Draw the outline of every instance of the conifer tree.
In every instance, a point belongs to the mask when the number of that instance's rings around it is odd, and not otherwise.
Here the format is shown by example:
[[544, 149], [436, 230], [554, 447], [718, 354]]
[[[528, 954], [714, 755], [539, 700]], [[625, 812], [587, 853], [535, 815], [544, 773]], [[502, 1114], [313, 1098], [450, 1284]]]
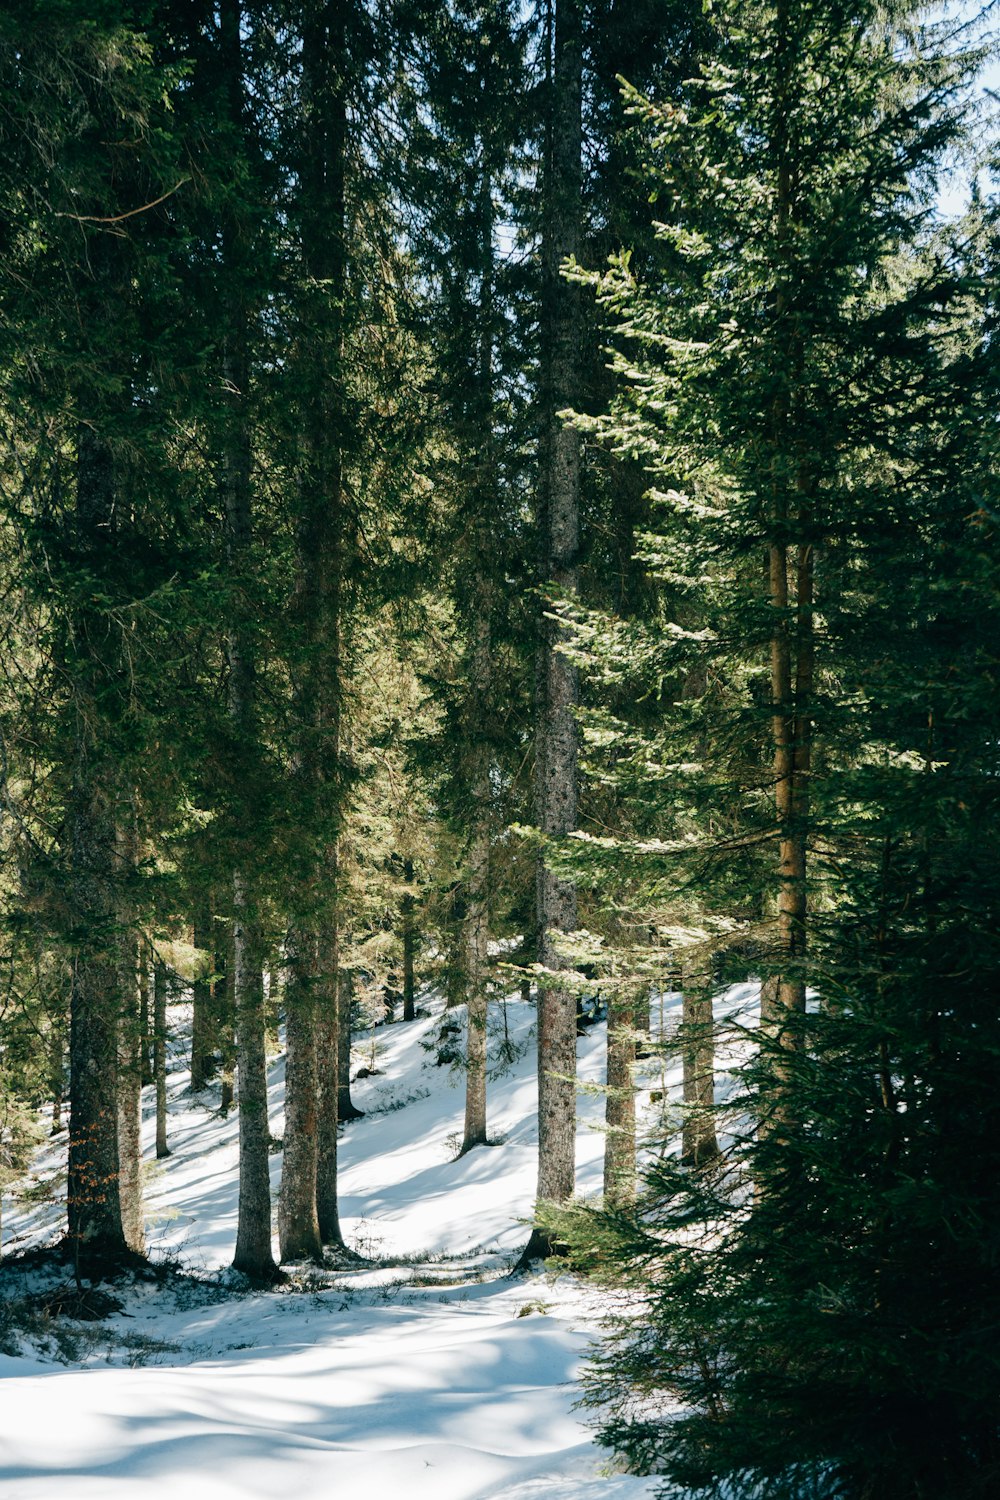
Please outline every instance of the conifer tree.
[[[663, 1155], [651, 1172], [635, 1220], [605, 1218], [607, 1265], [649, 1299], [642, 1325], [622, 1324], [593, 1376], [592, 1399], [610, 1406], [605, 1438], [639, 1465], [703, 1495], [896, 1496], [986, 1494], [997, 1479], [996, 1420], [924, 1358], [924, 1333], [977, 1362], [994, 1400], [997, 1365], [982, 1349], [983, 1303], [992, 1301], [981, 1230], [993, 1220], [980, 1177], [993, 1108], [978, 1102], [973, 1170], [960, 1171], [946, 1146], [955, 1095], [996, 1070], [996, 1035], [973, 991], [955, 990], [955, 888], [979, 932], [992, 931], [996, 889], [960, 833], [962, 802], [988, 824], [997, 812], [987, 738], [972, 726], [996, 682], [980, 654], [980, 624], [996, 606], [967, 552], [990, 476], [984, 448], [971, 437], [993, 378], [983, 302], [963, 255], [929, 233], [922, 205], [942, 152], [960, 131], [960, 84], [967, 65], [906, 7], [716, 6], [707, 58], [683, 105], [632, 103], [648, 129], [650, 180], [664, 220], [656, 269], [636, 279], [622, 258], [598, 285], [618, 321], [620, 394], [613, 417], [584, 425], [646, 462], [657, 480], [660, 526], [642, 550], [678, 595], [675, 618], [654, 631], [580, 621], [580, 658], [613, 681], [644, 676], [665, 701], [658, 734], [593, 720], [593, 742], [632, 748], [662, 835], [636, 852], [666, 891], [698, 893], [704, 922], [729, 910], [758, 945], [754, 965], [773, 981], [722, 1174]], [[927, 820], [955, 821], [950, 847], [932, 855]], [[960, 969], [983, 979], [991, 945], [978, 942]], [[584, 869], [608, 860], [609, 846], [580, 851]], [[686, 1417], [656, 1409], [667, 1393], [682, 1398]], [[945, 986], [945, 1009], [917, 998]], [[916, 1271], [929, 1240], [935, 1247], [934, 1267]], [[953, 1227], [965, 1213], [979, 1227], [968, 1237]]]

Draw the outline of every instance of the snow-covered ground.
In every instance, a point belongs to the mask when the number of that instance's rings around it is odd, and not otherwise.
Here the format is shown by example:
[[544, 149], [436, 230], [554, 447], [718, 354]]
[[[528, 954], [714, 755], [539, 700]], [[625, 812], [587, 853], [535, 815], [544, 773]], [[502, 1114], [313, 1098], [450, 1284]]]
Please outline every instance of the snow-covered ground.
[[[75, 1350], [40, 1333], [25, 1357], [1, 1356], [0, 1495], [7, 1500], [245, 1500], [290, 1495], [300, 1500], [346, 1491], [370, 1500], [394, 1500], [397, 1492], [443, 1500], [639, 1500], [655, 1493], [655, 1481], [605, 1473], [607, 1458], [574, 1408], [577, 1371], [600, 1321], [595, 1297], [568, 1278], [507, 1279], [505, 1272], [526, 1237], [536, 1171], [534, 1008], [512, 998], [494, 1019], [493, 1050], [506, 1036], [515, 1060], [490, 1085], [489, 1126], [495, 1145], [458, 1157], [463, 1108], [463, 1076], [436, 1064], [431, 1042], [439, 1016], [385, 1027], [356, 1049], [356, 1061], [379, 1069], [352, 1090], [366, 1117], [345, 1126], [341, 1143], [341, 1209], [345, 1236], [369, 1263], [346, 1273], [299, 1271], [276, 1293], [247, 1293], [224, 1270], [232, 1257], [237, 1213], [237, 1117], [219, 1118], [214, 1094], [190, 1095], [183, 1054], [185, 1008], [173, 1010], [176, 1066], [170, 1078], [169, 1160], [154, 1161], [151, 1089], [144, 1098], [148, 1237], [153, 1259], [176, 1258], [198, 1278], [140, 1284], [122, 1294], [124, 1309], [101, 1324], [74, 1324]], [[65, 1137], [40, 1152], [29, 1187], [4, 1205], [4, 1255], [54, 1237], [61, 1225]], [[596, 1026], [579, 1043], [578, 1187], [583, 1194], [600, 1190], [603, 1098], [585, 1087], [603, 1081], [604, 1026]], [[279, 1139], [283, 1128], [283, 1059], [270, 1065], [272, 1132]], [[676, 1068], [663, 1076], [658, 1062], [644, 1081], [655, 1092], [678, 1089]], [[5, 1271], [7, 1297], [31, 1290], [33, 1272]], [[271, 1157], [275, 1193], [281, 1157]], [[749, 995], [731, 992], [729, 1009]], [[663, 1021], [678, 1019], [668, 1000]]]

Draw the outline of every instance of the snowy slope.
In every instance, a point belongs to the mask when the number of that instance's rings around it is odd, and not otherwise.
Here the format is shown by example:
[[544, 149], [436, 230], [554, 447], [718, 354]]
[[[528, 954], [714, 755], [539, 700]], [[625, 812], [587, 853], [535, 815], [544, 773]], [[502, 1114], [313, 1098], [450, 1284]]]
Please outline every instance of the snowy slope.
[[[438, 1016], [382, 1028], [355, 1055], [379, 1073], [354, 1084], [354, 1098], [366, 1117], [345, 1127], [341, 1144], [341, 1205], [345, 1236], [369, 1261], [355, 1272], [299, 1272], [278, 1293], [247, 1294], [227, 1272], [237, 1228], [237, 1119], [219, 1119], [215, 1095], [190, 1096], [183, 1058], [186, 1012], [175, 1008], [176, 1068], [170, 1078], [169, 1160], [149, 1163], [147, 1231], [153, 1258], [177, 1257], [202, 1280], [139, 1286], [128, 1293], [123, 1312], [87, 1333], [72, 1368], [34, 1358], [0, 1358], [5, 1419], [0, 1447], [0, 1492], [6, 1500], [138, 1500], [327, 1496], [342, 1484], [369, 1500], [391, 1500], [401, 1487], [419, 1500], [637, 1500], [654, 1492], [652, 1481], [600, 1475], [606, 1459], [574, 1409], [576, 1371], [599, 1322], [595, 1297], [566, 1278], [509, 1281], [503, 1274], [525, 1239], [536, 1174], [534, 1008], [512, 998], [495, 1019], [494, 1051], [505, 1033], [516, 1059], [490, 1086], [489, 1129], [497, 1144], [457, 1158], [464, 1102], [462, 1074], [439, 1067], [421, 1042], [433, 1039]], [[601, 1186], [603, 1097], [586, 1089], [603, 1078], [604, 1027], [597, 1026], [579, 1043], [578, 1187], [585, 1194]], [[34, 1199], [51, 1183], [50, 1201], [5, 1206], [4, 1253], [36, 1243], [60, 1227], [65, 1140], [57, 1140], [36, 1163]], [[272, 1133], [282, 1132], [283, 1059], [270, 1065]], [[677, 1069], [645, 1078], [647, 1086], [677, 1094]], [[153, 1157], [152, 1097], [144, 1125], [147, 1160]], [[727, 995], [727, 1010], [750, 1000], [745, 989]], [[275, 1192], [280, 1178], [280, 1151], [271, 1158]], [[662, 1018], [668, 1028], [678, 1017], [669, 999]]]

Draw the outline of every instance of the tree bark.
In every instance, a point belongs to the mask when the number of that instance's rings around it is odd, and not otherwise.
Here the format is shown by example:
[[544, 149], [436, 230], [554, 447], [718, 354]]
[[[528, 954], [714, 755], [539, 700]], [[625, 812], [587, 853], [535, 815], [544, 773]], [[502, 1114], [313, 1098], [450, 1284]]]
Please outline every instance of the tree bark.
[[[552, 37], [548, 159], [545, 172], [544, 301], [542, 312], [546, 359], [541, 531], [543, 588], [551, 601], [577, 593], [578, 579], [580, 458], [578, 433], [557, 414], [578, 401], [579, 295], [560, 275], [561, 262], [579, 251], [581, 204], [582, 89], [582, 18], [579, 0], [553, 0], [549, 13]], [[539, 983], [538, 1011], [539, 1158], [537, 1200], [558, 1205], [572, 1197], [575, 1185], [576, 1005], [574, 995], [550, 977]], [[538, 732], [536, 738], [536, 819], [545, 837], [559, 839], [575, 828], [577, 812], [577, 733], [572, 711], [577, 701], [576, 667], [557, 649], [564, 635], [557, 622], [546, 616], [541, 623]], [[542, 854], [537, 874], [537, 908], [541, 965], [554, 973], [564, 966], [556, 945], [559, 934], [576, 930], [576, 888], [558, 877]], [[524, 1256], [551, 1253], [551, 1237], [535, 1230]]]
[[141, 1083], [144, 1088], [153, 1084], [153, 1065], [151, 1040], [152, 1030], [150, 1019], [150, 964], [148, 946], [148, 940], [144, 937], [140, 937], [138, 955], [139, 1017], [138, 1021], [140, 1057]]
[[286, 1161], [292, 1168], [283, 1218], [288, 1243], [311, 1255], [319, 1254], [314, 1237], [337, 1246], [342, 1244], [336, 1202], [337, 1121], [355, 1114], [349, 1095], [349, 994], [346, 1026], [339, 985], [338, 843], [341, 812], [340, 743], [343, 583], [348, 537], [348, 514], [343, 492], [344, 374], [344, 311], [347, 294], [346, 160], [348, 83], [351, 65], [347, 35], [348, 6], [314, 0], [306, 8], [302, 32], [303, 155], [299, 174], [301, 251], [307, 283], [298, 356], [303, 394], [295, 612], [301, 656], [295, 693], [297, 780], [303, 814], [312, 826], [304, 831], [305, 853], [295, 896], [296, 1015], [288, 1005], [288, 1080], [293, 1093], [286, 1114]]
[[223, 922], [216, 920], [214, 933], [215, 951], [214, 967], [216, 976], [212, 989], [212, 999], [215, 1028], [219, 1041], [220, 1063], [220, 1114], [225, 1117], [234, 1104], [235, 1040], [235, 1023], [232, 990], [232, 976], [234, 969], [234, 958], [231, 921]]
[[277, 1279], [272, 1247], [270, 1176], [270, 1136], [264, 1039], [264, 1003], [260, 940], [256, 930], [255, 912], [238, 873], [234, 881], [234, 985], [236, 996], [237, 1062], [239, 1126], [239, 1199], [237, 1237], [233, 1265], [254, 1281], [267, 1282]]
[[684, 1112], [683, 1116], [681, 1161], [686, 1165], [695, 1168], [703, 1167], [719, 1155], [714, 1116], [714, 1021], [711, 995], [703, 989], [684, 987], [682, 1001], [682, 1085]]
[[62, 1109], [64, 1094], [64, 1042], [60, 1023], [53, 1019], [49, 1040], [49, 1061], [52, 1113], [50, 1134], [57, 1135], [62, 1127]]
[[157, 1160], [170, 1156], [167, 1137], [167, 1107], [166, 1062], [168, 978], [166, 965], [157, 957], [154, 961], [153, 1003], [153, 1047], [156, 1121], [155, 1126], [155, 1149]]
[[[246, 241], [245, 227], [237, 216], [229, 216], [222, 226], [222, 251], [227, 281], [227, 294], [223, 383], [227, 398], [227, 418], [223, 449], [222, 487], [225, 510], [227, 568], [236, 599], [226, 644], [229, 672], [229, 711], [235, 742], [251, 767], [257, 763], [256, 666], [251, 611], [248, 603], [254, 564], [252, 553], [252, 472], [248, 409], [249, 379], [247, 286], [252, 248]], [[230, 978], [236, 1027], [236, 1063], [238, 1083], [240, 1187], [234, 1267], [255, 1281], [272, 1282], [277, 1273], [272, 1250], [264, 1002], [262, 976], [263, 950], [254, 877], [254, 857], [247, 839], [237, 854], [232, 877], [233, 961]], [[236, 131], [244, 133], [244, 114], [241, 9], [239, 0], [219, 0], [220, 55], [227, 84], [231, 124]]]
[[318, 968], [315, 937], [309, 931], [291, 929], [288, 945], [289, 975], [285, 990], [286, 1059], [284, 1145], [278, 1211], [280, 1254], [281, 1261], [311, 1259], [321, 1262], [323, 1249], [318, 1215], [317, 1188], [319, 1155], [316, 996], [314, 986]]
[[609, 996], [608, 1011], [604, 1173], [604, 1200], [607, 1207], [626, 1208], [634, 1202], [636, 1186], [636, 1130], [635, 1089], [633, 1073], [636, 1055], [634, 997], [617, 992]]
[[[116, 835], [117, 767], [102, 734], [101, 703], [109, 673], [113, 680], [120, 668], [112, 624], [97, 608], [82, 603], [73, 622], [74, 648], [83, 654], [75, 666], [76, 694], [73, 717], [74, 759], [66, 816], [69, 839], [69, 901], [74, 944], [70, 998], [70, 1128], [67, 1205], [68, 1231], [79, 1276], [101, 1276], [121, 1263], [127, 1252], [120, 1203], [118, 1137], [118, 1026], [120, 1003], [119, 956], [115, 939], [117, 920]], [[115, 486], [111, 452], [90, 426], [80, 426], [77, 457], [76, 540], [81, 556], [89, 558], [98, 576], [106, 562], [115, 520]], [[105, 258], [99, 244], [94, 251], [94, 274], [100, 276]]]
[[487, 1142], [486, 1096], [488, 995], [488, 918], [489, 830], [488, 815], [477, 806], [468, 878], [468, 906], [465, 921], [465, 971], [467, 1014], [466, 1055], [466, 1097], [462, 1154]]
[[336, 1077], [337, 1081], [337, 1119], [343, 1121], [361, 1118], [364, 1114], [352, 1101], [350, 1089], [351, 1033], [351, 1016], [353, 1001], [353, 977], [350, 969], [341, 969], [336, 989], [337, 999], [337, 1022], [336, 1033], [337, 1055]]
[[191, 1090], [197, 1093], [207, 1087], [213, 1072], [216, 1043], [213, 1010], [212, 982], [209, 976], [214, 959], [211, 909], [206, 902], [200, 901], [194, 916], [193, 929], [193, 945], [206, 956], [202, 961], [202, 969], [193, 982], [191, 1057]]
[[345, 1249], [339, 1219], [338, 1194], [338, 1065], [340, 1013], [339, 994], [342, 986], [347, 994], [348, 1015], [350, 1002], [350, 974], [339, 970], [339, 947], [336, 933], [320, 937], [318, 955], [319, 983], [317, 1005], [317, 1066], [319, 1077], [319, 1119], [318, 1134], [317, 1207], [321, 1238], [324, 1245], [340, 1249]]
[[[123, 903], [120, 913], [119, 949], [121, 1008], [119, 1045], [118, 1137], [120, 1194], [123, 1231], [129, 1250], [139, 1255], [145, 1254], [145, 1229], [143, 1205], [141, 1121], [142, 1062], [139, 999], [139, 970], [140, 942], [133, 925], [133, 912]], [[126, 813], [119, 839], [120, 870], [126, 880], [133, 879], [138, 856], [138, 842], [134, 806]]]

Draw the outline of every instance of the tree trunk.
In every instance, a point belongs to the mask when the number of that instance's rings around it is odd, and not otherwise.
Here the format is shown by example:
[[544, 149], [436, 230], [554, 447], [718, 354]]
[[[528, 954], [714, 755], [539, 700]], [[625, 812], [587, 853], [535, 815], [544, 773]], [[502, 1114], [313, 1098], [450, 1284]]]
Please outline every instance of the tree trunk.
[[[139, 1001], [139, 972], [140, 940], [135, 931], [132, 903], [122, 902], [119, 914], [119, 950], [121, 1009], [119, 1039], [118, 1137], [120, 1198], [123, 1230], [129, 1250], [139, 1255], [145, 1254], [145, 1226], [143, 1210], [141, 1112], [142, 1067]], [[119, 837], [120, 870], [126, 881], [134, 880], [139, 848], [135, 804], [132, 798], [132, 806], [125, 815]]]
[[139, 1016], [138, 1022], [140, 1058], [141, 1083], [144, 1088], [153, 1084], [152, 1031], [150, 1019], [150, 962], [148, 940], [140, 936], [138, 956]]
[[214, 1067], [213, 1060], [217, 1044], [214, 1025], [211, 971], [214, 958], [211, 908], [207, 903], [199, 902], [193, 922], [193, 945], [204, 955], [198, 975], [193, 982], [191, 1061], [191, 1090], [196, 1093], [208, 1086]]
[[[251, 457], [247, 404], [249, 381], [247, 284], [252, 247], [246, 242], [244, 225], [234, 215], [223, 224], [222, 249], [228, 288], [223, 384], [228, 398], [222, 483], [225, 505], [227, 566], [237, 598], [226, 645], [229, 670], [229, 712], [236, 742], [250, 763], [257, 759], [256, 669], [252, 620], [248, 603], [253, 577]], [[249, 839], [237, 853], [232, 877], [233, 963], [230, 978], [236, 1027], [236, 1062], [238, 1081], [240, 1186], [234, 1267], [255, 1281], [270, 1282], [277, 1276], [272, 1250], [264, 1002], [262, 976], [263, 951], [253, 876], [254, 858]], [[237, 132], [244, 128], [241, 8], [238, 0], [219, 0], [220, 52], [228, 85], [230, 118]]]
[[[66, 817], [69, 839], [69, 902], [74, 943], [70, 1000], [70, 1130], [67, 1203], [68, 1229], [78, 1275], [99, 1276], [119, 1265], [127, 1253], [120, 1206], [118, 1138], [118, 1021], [120, 1005], [120, 966], [115, 937], [117, 921], [116, 837], [117, 767], [102, 734], [101, 703], [109, 673], [117, 676], [119, 665], [109, 620], [96, 608], [81, 603], [72, 633], [86, 654], [75, 673], [77, 699], [73, 713], [74, 761]], [[115, 520], [115, 489], [111, 454], [90, 426], [81, 426], [78, 439], [76, 527], [79, 552], [91, 559], [100, 576]], [[95, 275], [105, 258], [94, 248]]]
[[49, 1039], [50, 1090], [52, 1107], [51, 1134], [56, 1136], [62, 1128], [62, 1107], [64, 1095], [64, 1042], [60, 1022], [53, 1021]]
[[234, 1104], [235, 1040], [235, 1021], [232, 991], [232, 976], [234, 969], [234, 958], [231, 921], [215, 919], [213, 932], [215, 981], [212, 986], [212, 1006], [214, 1030], [217, 1037], [220, 1059], [220, 1113], [224, 1118]]
[[350, 1086], [351, 1034], [351, 1016], [353, 1001], [353, 976], [350, 970], [341, 968], [337, 988], [337, 1027], [336, 1031], [337, 1053], [337, 1118], [342, 1121], [361, 1118], [364, 1112], [355, 1106], [351, 1098]]
[[256, 929], [255, 916], [240, 875], [234, 879], [234, 985], [236, 996], [237, 1065], [239, 1128], [239, 1199], [237, 1236], [233, 1265], [254, 1281], [269, 1282], [277, 1277], [272, 1248], [270, 1177], [270, 1140], [264, 1036], [264, 1003], [260, 940]]
[[299, 205], [302, 261], [306, 277], [298, 358], [302, 395], [297, 569], [294, 608], [301, 654], [295, 692], [297, 783], [308, 827], [294, 902], [296, 1001], [288, 1007], [288, 1079], [294, 1092], [286, 1116], [286, 1160], [292, 1167], [283, 1219], [287, 1241], [303, 1254], [321, 1255], [319, 1242], [342, 1244], [336, 1200], [337, 1121], [355, 1114], [349, 1098], [349, 993], [346, 1023], [339, 996], [338, 845], [343, 797], [339, 775], [342, 678], [342, 595], [348, 539], [348, 513], [343, 494], [344, 378], [344, 317], [347, 294], [347, 238], [345, 185], [348, 87], [351, 62], [347, 42], [348, 6], [313, 0], [305, 9], [302, 33], [302, 100], [305, 153], [299, 170]]
[[286, 1059], [284, 1144], [278, 1212], [280, 1260], [323, 1259], [317, 1202], [317, 1186], [319, 1151], [318, 1116], [318, 1090], [315, 981], [318, 967], [315, 938], [309, 931], [291, 930], [288, 945], [289, 975], [285, 990]]
[[153, 1003], [153, 1045], [156, 1121], [155, 1136], [155, 1149], [157, 1160], [170, 1156], [167, 1138], [167, 1098], [166, 1075], [167, 1009], [168, 979], [166, 965], [157, 957], [154, 961]]
[[[581, 200], [582, 17], [579, 0], [554, 0], [548, 148], [545, 176], [544, 303], [542, 313], [546, 375], [542, 488], [542, 575], [549, 598], [576, 594], [579, 539], [579, 435], [560, 420], [558, 413], [578, 401], [579, 295], [558, 273], [563, 260], [578, 253]], [[576, 1008], [574, 994], [549, 978], [539, 984], [538, 1017], [539, 1157], [537, 1197], [540, 1202], [565, 1203], [575, 1188]], [[577, 735], [573, 712], [577, 699], [577, 673], [571, 661], [557, 649], [564, 632], [547, 616], [540, 625], [539, 720], [536, 741], [536, 817], [543, 834], [556, 840], [575, 828], [577, 793]], [[554, 973], [564, 966], [555, 943], [558, 934], [576, 930], [576, 889], [554, 873], [542, 854], [537, 874], [537, 907], [541, 964]], [[550, 1236], [535, 1229], [524, 1258], [552, 1252]]]
[[340, 1019], [339, 991], [345, 989], [350, 1005], [350, 973], [338, 971], [339, 950], [336, 932], [320, 938], [318, 953], [317, 1038], [317, 1069], [319, 1077], [319, 1123], [318, 1134], [317, 1209], [321, 1238], [324, 1245], [340, 1249], [345, 1249], [339, 1219], [337, 1171], [339, 1033]]
[[682, 1002], [682, 1068], [683, 1114], [681, 1159], [684, 1165], [695, 1168], [702, 1167], [717, 1157], [719, 1152], [715, 1128], [714, 1107], [714, 1021], [711, 995], [706, 990], [684, 987]]
[[476, 820], [468, 879], [468, 905], [465, 921], [465, 973], [467, 1010], [465, 1115], [462, 1153], [487, 1143], [486, 1112], [487, 1030], [488, 1010], [488, 916], [489, 832], [488, 815], [477, 808], [474, 816]]
[[607, 1207], [626, 1208], [634, 1202], [636, 1183], [636, 1127], [634, 1069], [636, 1052], [635, 1031], [635, 1002], [633, 997], [616, 992], [609, 997], [607, 1031], [607, 1089], [605, 1115], [604, 1200]]

